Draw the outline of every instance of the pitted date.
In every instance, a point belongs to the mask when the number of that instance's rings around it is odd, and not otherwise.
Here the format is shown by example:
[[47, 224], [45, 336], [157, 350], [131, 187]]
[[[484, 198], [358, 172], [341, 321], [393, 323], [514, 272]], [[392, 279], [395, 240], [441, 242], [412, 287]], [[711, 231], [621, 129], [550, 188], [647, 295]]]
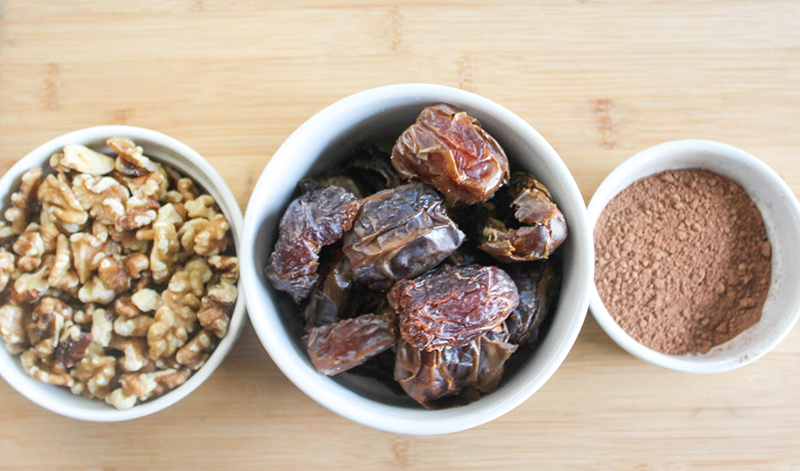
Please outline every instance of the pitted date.
[[343, 320], [338, 323], [314, 328], [309, 332], [307, 340], [307, 348], [309, 356], [316, 369], [324, 375], [331, 376], [362, 364], [371, 358], [392, 347], [397, 342], [397, 335], [395, 327], [381, 316], [367, 314], [355, 318]]
[[387, 290], [395, 280], [413, 277], [427, 271], [438, 264], [463, 242], [465, 236], [450, 219], [443, 206], [443, 199], [434, 189], [424, 184], [416, 182], [380, 192], [364, 199], [352, 228], [344, 237], [343, 251], [349, 259], [354, 273], [359, 281], [376, 290]]
[[353, 306], [355, 293], [357, 289], [355, 278], [350, 267], [349, 260], [338, 250], [334, 258], [321, 276], [321, 280], [314, 289], [304, 311], [307, 324], [307, 329], [335, 323], [344, 317]]
[[310, 192], [292, 201], [281, 219], [277, 243], [265, 269], [266, 276], [276, 289], [288, 292], [297, 303], [305, 299], [314, 287], [318, 277], [319, 253], [323, 246], [333, 244], [342, 238], [344, 232], [350, 229], [359, 207], [359, 201], [355, 196], [341, 188], [334, 186]]
[[519, 300], [517, 289], [510, 277], [500, 268], [472, 265], [460, 267], [443, 266], [415, 279], [398, 281], [387, 296], [391, 307], [398, 313], [400, 331], [407, 342], [415, 347], [427, 350], [463, 346], [499, 325], [517, 307]]
[[517, 348], [515, 345], [484, 335], [463, 346], [445, 348], [430, 351], [418, 348], [401, 338], [399, 342], [395, 363], [394, 377], [399, 383], [408, 395], [427, 408], [438, 408], [437, 402], [447, 397], [460, 395], [465, 399], [461, 403], [476, 399], [482, 394], [494, 392], [503, 374], [505, 362]]
[[417, 178], [436, 187], [450, 203], [460, 201], [469, 204], [485, 201], [491, 197], [497, 189], [507, 181], [509, 176], [509, 163], [504, 151], [494, 138], [485, 131], [477, 120], [465, 112], [445, 103], [426, 107], [418, 117], [416, 123], [407, 129], [397, 140], [392, 153], [392, 163], [399, 174], [406, 179]]
[[549, 261], [534, 262], [510, 265], [505, 269], [518, 288], [520, 301], [518, 306], [506, 319], [505, 324], [510, 337], [507, 341], [519, 345], [533, 344], [538, 338], [540, 326], [547, 316], [550, 305], [557, 295], [560, 285], [560, 278]]
[[[546, 187], [529, 174], [521, 172], [517, 172], [512, 175], [507, 191], [509, 195], [499, 195], [495, 204], [487, 204], [488, 207], [496, 206], [495, 216], [489, 212], [484, 219], [482, 230], [479, 236], [480, 242], [479, 248], [490, 254], [498, 260], [506, 263], [546, 259], [562, 244], [567, 237], [568, 232], [565, 218], [554, 202]], [[502, 217], [509, 209], [513, 209], [513, 215]], [[505, 201], [509, 201], [508, 207], [503, 207]]]

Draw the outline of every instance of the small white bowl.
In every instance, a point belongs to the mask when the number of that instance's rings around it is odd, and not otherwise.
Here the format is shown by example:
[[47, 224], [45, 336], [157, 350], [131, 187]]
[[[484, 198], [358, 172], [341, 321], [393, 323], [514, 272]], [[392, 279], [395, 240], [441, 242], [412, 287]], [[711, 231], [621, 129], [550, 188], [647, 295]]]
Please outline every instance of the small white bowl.
[[[105, 140], [111, 136], [128, 137], [143, 148], [145, 154], [155, 160], [169, 165], [192, 178], [215, 199], [229, 222], [239, 252], [238, 242], [242, 226], [242, 215], [237, 203], [230, 190], [216, 171], [200, 154], [175, 139], [155, 131], [136, 127], [111, 125], [87, 128], [63, 135], [40, 146], [18, 161], [0, 180], [0, 194], [4, 195], [3, 208], [9, 207], [11, 193], [18, 190], [22, 173], [33, 167], [48, 168], [49, 157], [67, 144], [81, 144], [100, 151], [110, 151], [105, 145]], [[219, 344], [204, 366], [197, 371], [183, 384], [163, 396], [126, 410], [118, 410], [102, 401], [74, 395], [66, 388], [46, 384], [33, 379], [22, 370], [18, 356], [10, 356], [4, 348], [0, 348], [0, 375], [16, 390], [35, 403], [49, 410], [71, 418], [101, 422], [122, 421], [146, 416], [170, 406], [189, 394], [211, 375], [233, 346], [241, 332], [245, 316], [245, 303], [240, 291], [230, 322], [229, 331]]]
[[[448, 433], [471, 428], [497, 418], [526, 400], [550, 378], [569, 352], [582, 326], [588, 306], [588, 293], [593, 274], [593, 249], [583, 199], [573, 178], [558, 154], [530, 125], [507, 109], [487, 99], [465, 91], [437, 85], [405, 84], [371, 89], [348, 97], [324, 109], [300, 126], [274, 154], [255, 187], [246, 211], [240, 255], [243, 285], [251, 320], [262, 343], [283, 373], [310, 397], [329, 409], [356, 422], [390, 432], [423, 435]], [[335, 166], [359, 143], [380, 141], [389, 147], [405, 128], [411, 125], [424, 107], [439, 102], [450, 103], [469, 112], [504, 146], [514, 165], [532, 172], [550, 189], [569, 224], [569, 238], [560, 250], [564, 256], [564, 276], [560, 300], [549, 330], [533, 356], [505, 378], [498, 390], [467, 406], [435, 411], [424, 410], [411, 399], [392, 395], [379, 383], [345, 373], [332, 377], [323, 376], [315, 370], [298, 340], [290, 331], [289, 316], [296, 315], [297, 309], [284, 306], [265, 278], [263, 270], [274, 244], [278, 223], [298, 181], [308, 173], [318, 173]]]
[[605, 307], [594, 284], [591, 289], [591, 311], [598, 323], [612, 339], [624, 349], [643, 360], [668, 369], [692, 373], [714, 373], [728, 371], [748, 364], [760, 358], [773, 349], [791, 330], [800, 316], [800, 247], [800, 204], [788, 185], [767, 165], [749, 153], [728, 145], [708, 140], [680, 140], [659, 144], [638, 153], [621, 164], [604, 180], [593, 196], [588, 207], [589, 223], [593, 233], [599, 216], [611, 199], [632, 183], [644, 177], [670, 169], [699, 168], [706, 169], [735, 181], [743, 187], [761, 212], [772, 250], [772, 265], [771, 284], [760, 321], [736, 337], [704, 354], [666, 355], [644, 346], [627, 334], [614, 320]]

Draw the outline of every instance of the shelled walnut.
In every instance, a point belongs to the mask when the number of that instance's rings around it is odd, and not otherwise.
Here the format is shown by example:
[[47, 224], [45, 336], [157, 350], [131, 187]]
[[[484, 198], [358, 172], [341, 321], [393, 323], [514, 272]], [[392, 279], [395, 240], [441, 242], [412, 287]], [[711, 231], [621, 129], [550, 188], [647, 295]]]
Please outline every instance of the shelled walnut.
[[227, 332], [236, 298], [239, 266], [235, 256], [229, 224], [213, 197], [205, 193], [190, 179], [144, 155], [143, 149], [126, 138], [111, 138], [105, 143], [118, 154], [114, 158], [80, 145], [68, 145], [50, 158], [50, 168], [34, 168], [23, 174], [19, 188], [11, 197], [12, 206], [3, 213], [7, 222], [0, 222], [0, 333], [8, 353], [19, 355], [23, 369], [36, 380], [69, 388], [74, 394], [101, 400], [121, 410], [162, 395], [179, 386], [203, 366]]

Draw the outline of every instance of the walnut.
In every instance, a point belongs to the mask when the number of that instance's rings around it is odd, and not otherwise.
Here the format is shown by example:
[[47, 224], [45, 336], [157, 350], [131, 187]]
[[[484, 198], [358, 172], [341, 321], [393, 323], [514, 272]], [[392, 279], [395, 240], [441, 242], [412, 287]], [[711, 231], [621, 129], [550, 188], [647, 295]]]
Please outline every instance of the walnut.
[[0, 221], [0, 243], [4, 243], [11, 239], [13, 239], [16, 234], [15, 234], [11, 225], [10, 227], [7, 223]]
[[147, 341], [143, 338], [129, 338], [115, 337], [110, 347], [123, 353], [123, 357], [118, 360], [119, 366], [126, 372], [136, 372], [142, 369], [147, 361]]
[[39, 299], [48, 290], [49, 286], [47, 279], [53, 262], [50, 259], [50, 263], [43, 263], [39, 270], [33, 273], [29, 273], [21, 274], [14, 283], [12, 295], [12, 299], [15, 304], [33, 303]]
[[199, 298], [204, 293], [204, 285], [212, 278], [213, 274], [209, 265], [204, 258], [194, 257], [185, 264], [183, 271], [187, 272], [188, 276], [184, 278], [183, 275], [177, 276], [170, 280], [170, 284], [167, 288], [171, 291], [179, 291], [185, 289], [179, 287], [179, 284], [188, 281], [189, 285], [187, 289]]
[[122, 217], [126, 211], [125, 204], [130, 196], [127, 189], [114, 179], [110, 177], [96, 177], [86, 174], [80, 174], [73, 179], [72, 190], [84, 210], [88, 211], [90, 216], [97, 222], [107, 225], [114, 225], [118, 218]]
[[99, 238], [92, 234], [86, 233], [77, 233], [70, 236], [70, 241], [74, 259], [74, 263], [79, 279], [81, 283], [86, 283], [89, 279], [93, 271], [98, 268], [102, 260], [114, 252], [111, 246], [104, 242]]
[[174, 262], [175, 263], [180, 245], [178, 241], [175, 225], [164, 221], [159, 221], [154, 224], [154, 242], [150, 257], [150, 268], [155, 282], [159, 283], [167, 280], [172, 272]]
[[221, 274], [221, 278], [230, 282], [230, 283], [234, 283], [238, 280], [239, 272], [239, 265], [238, 258], [234, 256], [224, 256], [216, 255], [208, 258], [208, 264], [217, 270]]
[[210, 222], [204, 218], [196, 218], [188, 221], [182, 225], [178, 232], [178, 236], [181, 244], [185, 252], [190, 253], [194, 253], [195, 238], [198, 233], [206, 229]]
[[86, 304], [87, 309], [80, 309], [73, 312], [73, 323], [83, 326], [89, 326], [92, 321], [92, 317], [88, 310], [94, 309], [94, 304]]
[[138, 279], [144, 271], [149, 269], [149, 259], [144, 253], [133, 253], [123, 259], [125, 270], [131, 278]]
[[133, 294], [131, 298], [132, 302], [137, 308], [143, 312], [148, 312], [158, 310], [163, 304], [162, 298], [156, 291], [146, 288], [140, 290]]
[[49, 285], [56, 288], [64, 291], [76, 297], [79, 281], [76, 271], [72, 268], [72, 253], [69, 239], [61, 233], [56, 240], [56, 252], [53, 265], [48, 278]]
[[196, 336], [177, 351], [175, 358], [178, 363], [192, 370], [197, 370], [205, 363], [209, 356], [208, 352], [214, 347], [214, 339], [212, 334], [206, 330], [201, 330]]
[[[80, 173], [94, 175], [104, 175], [114, 170], [115, 164], [115, 160], [112, 158], [81, 145], [68, 145], [63, 147], [62, 153], [54, 154], [51, 158], [50, 162], [53, 167], [60, 171], [67, 169], [75, 170]], [[54, 158], [56, 161], [54, 165]]]
[[155, 322], [154, 318], [145, 315], [141, 315], [133, 318], [128, 318], [121, 316], [116, 319], [113, 324], [114, 332], [123, 337], [146, 337], [150, 326]]
[[82, 332], [80, 328], [76, 325], [71, 325], [65, 328], [58, 345], [55, 350], [55, 360], [63, 365], [67, 368], [71, 368], [78, 362], [83, 359], [92, 340], [91, 334]]
[[32, 312], [27, 328], [28, 337], [31, 344], [36, 353], [43, 357], [53, 354], [55, 349], [58, 345], [65, 322], [72, 319], [72, 310], [61, 301], [55, 298], [45, 296]]
[[183, 320], [177, 316], [175, 312], [168, 306], [163, 306], [156, 311], [155, 317], [155, 321], [151, 326], [147, 334], [147, 341], [149, 348], [149, 357], [154, 360], [171, 355], [179, 348], [185, 344], [188, 338], [189, 329], [187, 329]]
[[175, 354], [163, 357], [156, 360], [149, 360], [153, 367], [158, 370], [175, 369], [179, 369], [183, 366], [177, 362], [175, 358]]
[[[131, 296], [117, 298], [114, 303], [114, 311], [119, 315], [125, 318], [132, 319], [137, 317], [141, 315], [141, 312], [136, 306], [133, 302]], [[160, 300], [160, 296], [158, 299]]]
[[180, 178], [176, 184], [177, 190], [181, 196], [181, 202], [187, 202], [193, 200], [197, 198], [199, 194], [199, 190], [191, 179], [187, 178]]
[[11, 224], [11, 229], [14, 234], [21, 234], [28, 225], [36, 200], [42, 173], [42, 168], [34, 168], [25, 172], [22, 177], [19, 191], [12, 194], [11, 199], [12, 207], [5, 211], [5, 217]]
[[217, 215], [217, 211], [215, 210], [216, 202], [212, 196], [205, 194], [199, 196], [194, 199], [185, 201], [184, 205], [188, 215], [191, 218], [203, 218], [210, 220]]
[[31, 272], [37, 269], [41, 263], [45, 250], [43, 240], [40, 233], [38, 224], [31, 223], [19, 236], [12, 246], [13, 251], [18, 255], [17, 266], [25, 272]]
[[230, 226], [224, 215], [218, 213], [204, 229], [198, 232], [194, 239], [194, 250], [198, 255], [209, 256], [216, 255], [225, 250], [229, 241], [227, 234]]
[[220, 283], [210, 289], [207, 295], [202, 298], [201, 306], [197, 316], [199, 323], [205, 328], [212, 331], [217, 337], [222, 338], [226, 335], [230, 320], [230, 314], [232, 313], [237, 297], [237, 291], [236, 286], [229, 281], [223, 278]]
[[38, 187], [38, 196], [41, 201], [48, 204], [52, 207], [52, 213], [61, 223], [76, 225], [80, 226], [86, 223], [88, 219], [88, 214], [83, 208], [68, 184], [63, 174], [59, 174], [58, 180], [54, 175], [48, 175]]
[[119, 382], [124, 393], [134, 395], [140, 400], [144, 401], [151, 398], [160, 396], [172, 389], [184, 383], [191, 376], [191, 371], [187, 369], [168, 369], [151, 373], [126, 374], [121, 377]]
[[143, 155], [143, 151], [141, 147], [135, 145], [131, 140], [123, 138], [114, 137], [107, 139], [106, 144], [119, 154], [115, 163], [115, 168], [119, 173], [129, 176], [138, 177], [158, 170], [157, 166], [148, 158]]
[[167, 203], [178, 204], [184, 203], [183, 196], [178, 191], [174, 190], [168, 190], [163, 200]]
[[149, 253], [149, 241], [136, 238], [136, 231], [127, 231], [119, 232], [114, 228], [112, 227], [109, 233], [112, 239], [121, 246], [122, 252], [126, 254]]
[[123, 261], [118, 254], [113, 256], [105, 257], [100, 263], [98, 270], [98, 277], [106, 288], [117, 293], [127, 291], [130, 287], [131, 283], [131, 279], [126, 270]]
[[156, 200], [149, 198], [140, 198], [136, 196], [132, 196], [126, 202], [125, 214], [116, 220], [114, 228], [118, 231], [128, 231], [141, 228], [152, 224], [157, 216], [157, 211], [159, 204]]
[[105, 402], [119, 410], [126, 410], [132, 408], [136, 404], [137, 398], [135, 395], [131, 395], [125, 394], [121, 388], [117, 388], [105, 397]]
[[116, 375], [116, 367], [117, 361], [115, 357], [106, 355], [102, 346], [94, 342], [92, 342], [87, 349], [86, 354], [75, 366], [70, 373], [74, 379], [74, 383], [71, 388], [73, 394], [102, 399], [108, 395], [110, 386]]
[[48, 209], [42, 208], [40, 215], [40, 233], [43, 243], [44, 249], [44, 253], [54, 253], [57, 249], [57, 237], [62, 234], [56, 219], [48, 216], [52, 211]]
[[[138, 177], [130, 181], [128, 185], [132, 195], [143, 200], [145, 199], [158, 200], [163, 199], [166, 195], [166, 189], [163, 188], [166, 179], [160, 172], [155, 172], [142, 176]], [[162, 195], [162, 189], [164, 190]]]
[[132, 289], [135, 292], [141, 291], [141, 290], [150, 288], [153, 284], [152, 274], [150, 270], [146, 270], [140, 274], [139, 278]]
[[4, 291], [10, 280], [15, 268], [15, 256], [4, 248], [0, 248], [0, 292]]
[[94, 308], [91, 313], [92, 323], [91, 330], [91, 334], [94, 342], [100, 346], [105, 347], [109, 346], [112, 336], [114, 319], [113, 314], [106, 310], [101, 308]]
[[[230, 243], [229, 225], [212, 196], [202, 193], [194, 182], [144, 156], [142, 148], [125, 138], [110, 138], [106, 143], [119, 154], [114, 159], [81, 145], [70, 145], [50, 157], [51, 166], [58, 174], [43, 177], [43, 169], [32, 169], [23, 176], [19, 191], [12, 196], [13, 207], [5, 212], [9, 224], [0, 221], [0, 293], [7, 293], [0, 305], [0, 333], [9, 352], [20, 354], [24, 368], [34, 379], [69, 387], [74, 394], [100, 399], [119, 409], [127, 409], [181, 385], [205, 363], [227, 329], [235, 301], [239, 267], [237, 258], [221, 255]], [[78, 301], [84, 303], [81, 310], [71, 311]]]
[[25, 318], [25, 313], [22, 308], [9, 304], [0, 307], [0, 334], [6, 343], [6, 349], [10, 354], [15, 355], [20, 353], [29, 347], [29, 343], [26, 330], [24, 326]]
[[20, 358], [23, 370], [33, 378], [39, 381], [50, 384], [60, 386], [73, 386], [74, 380], [62, 365], [57, 364], [52, 361], [43, 359], [32, 349], [22, 352]]
[[114, 290], [106, 288], [103, 282], [96, 276], [91, 278], [88, 282], [81, 287], [78, 292], [78, 299], [84, 303], [89, 303], [108, 304], [114, 301], [116, 294]]

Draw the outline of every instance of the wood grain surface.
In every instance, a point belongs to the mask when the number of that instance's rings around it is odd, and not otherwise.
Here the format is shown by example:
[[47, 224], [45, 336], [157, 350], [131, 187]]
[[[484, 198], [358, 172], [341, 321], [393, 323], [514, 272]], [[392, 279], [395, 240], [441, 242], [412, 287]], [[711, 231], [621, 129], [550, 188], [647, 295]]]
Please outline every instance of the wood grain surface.
[[[413, 0], [391, 4], [378, 1], [256, 0], [49, 1], [3, 0], [0, 28], [0, 169], [4, 171], [34, 147], [62, 133], [87, 126], [114, 123], [137, 125], [165, 132], [195, 148], [223, 175], [244, 211], [255, 180], [281, 142], [308, 117], [338, 99], [369, 87], [402, 82], [430, 82], [466, 88], [503, 104], [532, 124], [558, 151], [574, 175], [587, 202], [603, 178], [626, 157], [656, 143], [679, 138], [710, 138], [741, 147], [776, 169], [797, 194], [800, 189], [800, 2], [763, 0], [647, 1], [489, 1]], [[0, 467], [126, 469], [136, 468], [381, 469], [507, 468], [710, 469], [787, 469], [800, 467], [800, 331], [796, 329], [772, 354], [740, 370], [708, 377], [669, 372], [639, 361], [615, 346], [590, 316], [572, 352], [550, 381], [526, 403], [492, 423], [455, 435], [424, 438], [391, 435], [356, 425], [322, 408], [295, 388], [271, 362], [249, 325], [232, 353], [211, 378], [185, 400], [154, 416], [119, 424], [81, 423], [44, 411], [0, 381]]]

